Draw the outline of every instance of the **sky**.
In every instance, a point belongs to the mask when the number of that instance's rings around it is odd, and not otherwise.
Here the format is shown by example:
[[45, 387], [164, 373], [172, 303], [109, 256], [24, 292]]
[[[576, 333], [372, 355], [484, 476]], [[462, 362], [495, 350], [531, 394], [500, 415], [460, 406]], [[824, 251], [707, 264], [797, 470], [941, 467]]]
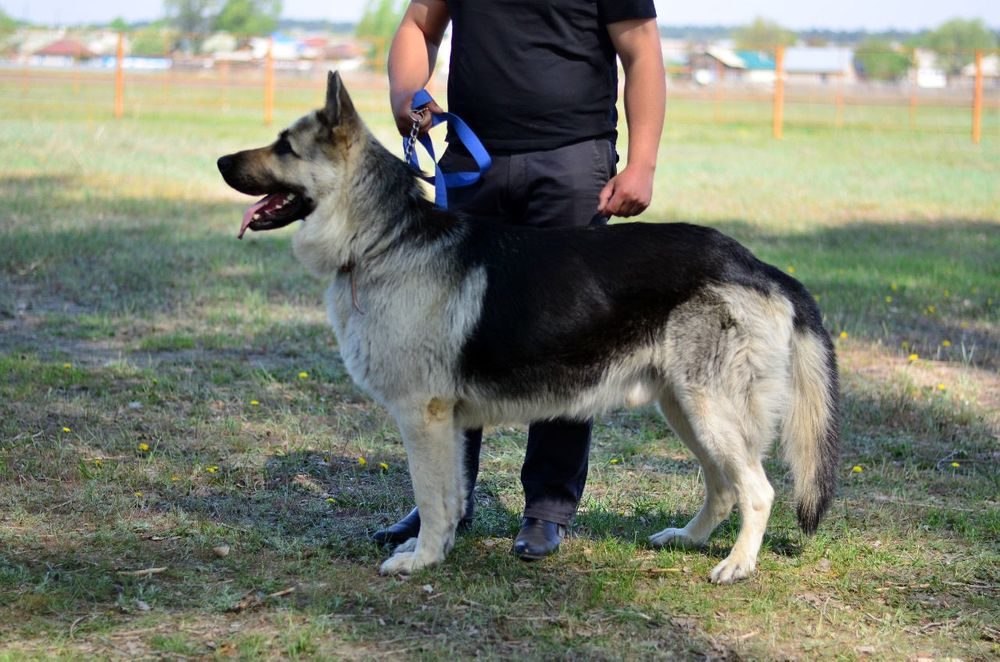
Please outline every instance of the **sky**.
[[[748, 23], [756, 16], [766, 17], [794, 29], [818, 28], [843, 30], [864, 29], [875, 31], [893, 28], [908, 30], [932, 28], [951, 18], [979, 18], [995, 29], [1000, 29], [1000, 0], [950, 0], [946, 2], [925, 0], [741, 0], [654, 0], [660, 23], [668, 25], [738, 25]], [[155, 19], [162, 15], [163, 0], [0, 0], [0, 8], [9, 15], [34, 22], [60, 25], [108, 22], [117, 17], [130, 21]], [[285, 0], [283, 16], [288, 18], [357, 21], [367, 0]]]

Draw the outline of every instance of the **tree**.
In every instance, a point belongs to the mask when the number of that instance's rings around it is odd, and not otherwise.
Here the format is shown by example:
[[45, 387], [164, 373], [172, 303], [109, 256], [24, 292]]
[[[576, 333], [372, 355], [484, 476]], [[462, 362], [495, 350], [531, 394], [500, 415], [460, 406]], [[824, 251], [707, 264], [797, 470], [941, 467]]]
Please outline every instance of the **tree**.
[[13, 42], [17, 40], [11, 39], [18, 27], [18, 22], [10, 17], [0, 8], [0, 54], [4, 54], [13, 49]]
[[277, 26], [283, 4], [282, 0], [227, 0], [221, 11], [216, 18], [214, 24], [215, 29], [242, 36], [257, 35], [264, 35], [272, 33]]
[[973, 61], [975, 49], [990, 49], [996, 46], [997, 38], [980, 19], [954, 19], [944, 23], [936, 30], [929, 33], [920, 40], [920, 44], [936, 52], [939, 67], [950, 77], [960, 74], [963, 67]]
[[384, 63], [394, 33], [399, 24], [405, 10], [406, 0], [368, 0], [364, 11], [355, 31], [355, 37], [371, 42], [370, 57]]
[[147, 27], [134, 33], [131, 38], [131, 46], [130, 51], [132, 55], [140, 57], [153, 57], [165, 55], [168, 48], [168, 43], [169, 35], [165, 33], [160, 29], [155, 27]]
[[127, 22], [120, 16], [113, 19], [109, 25], [111, 29], [117, 32], [123, 32], [127, 31], [129, 27]]
[[169, 22], [183, 35], [204, 35], [209, 31], [212, 24], [213, 12], [218, 8], [218, 0], [164, 0], [164, 9]]
[[18, 26], [18, 22], [13, 19], [0, 8], [0, 38], [4, 37], [15, 31]]
[[777, 46], [789, 46], [796, 43], [797, 37], [795, 32], [786, 29], [777, 23], [758, 16], [750, 25], [739, 27], [733, 33], [733, 37], [736, 48], [740, 50], [769, 50]]
[[854, 55], [855, 66], [862, 77], [871, 80], [881, 80], [886, 81], [897, 80], [905, 76], [911, 67], [911, 59], [907, 54], [894, 49], [889, 42], [876, 38], [865, 39], [855, 50]]

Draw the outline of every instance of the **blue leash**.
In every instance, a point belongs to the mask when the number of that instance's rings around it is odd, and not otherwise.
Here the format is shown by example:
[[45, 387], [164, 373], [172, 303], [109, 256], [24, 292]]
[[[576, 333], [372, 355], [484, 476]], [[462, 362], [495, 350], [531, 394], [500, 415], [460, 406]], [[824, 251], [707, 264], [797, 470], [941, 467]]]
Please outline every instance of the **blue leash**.
[[[444, 173], [437, 162], [432, 142], [429, 135], [415, 136], [415, 132], [403, 139], [404, 153], [410, 166], [419, 172], [421, 171], [414, 144], [414, 138], [426, 149], [435, 165], [435, 175], [431, 177], [421, 176], [426, 181], [433, 184], [435, 188], [435, 206], [442, 209], [448, 209], [448, 200], [447, 189], [468, 186], [477, 182], [492, 165], [491, 158], [476, 135], [462, 119], [450, 112], [431, 114], [431, 128], [443, 122], [449, 122], [453, 135], [463, 144], [477, 164], [478, 171], [471, 171]], [[414, 95], [412, 107], [415, 112], [427, 107], [433, 100], [425, 88]]]

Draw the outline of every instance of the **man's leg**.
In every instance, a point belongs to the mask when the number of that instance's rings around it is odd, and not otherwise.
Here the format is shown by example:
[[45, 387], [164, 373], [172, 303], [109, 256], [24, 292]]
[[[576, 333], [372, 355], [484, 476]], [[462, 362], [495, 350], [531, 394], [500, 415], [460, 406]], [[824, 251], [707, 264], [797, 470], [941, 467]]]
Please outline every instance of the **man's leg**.
[[[465, 211], [477, 218], [484, 218], [502, 222], [508, 217], [503, 207], [504, 197], [503, 193], [507, 176], [508, 157], [494, 157], [493, 166], [479, 184], [449, 191], [449, 208]], [[461, 529], [472, 524], [475, 507], [475, 487], [479, 469], [479, 462], [482, 440], [482, 429], [465, 430], [464, 474], [466, 478], [466, 507], [459, 525]], [[397, 522], [374, 533], [371, 539], [380, 544], [399, 544], [417, 536], [420, 529], [420, 516], [417, 508], [413, 508], [407, 515]], [[475, 170], [477, 166], [470, 156], [456, 153], [448, 148], [439, 163], [446, 172]]]
[[[526, 455], [521, 475], [525, 496], [524, 519], [512, 551], [524, 560], [539, 559], [556, 551], [566, 528], [575, 514], [584, 490], [587, 475], [592, 421], [557, 420], [535, 423], [529, 429]], [[518, 197], [525, 204], [524, 224], [538, 227], [583, 226], [606, 223], [607, 219], [596, 214], [600, 191], [615, 172], [616, 155], [610, 141], [595, 140], [544, 152], [535, 152], [514, 157], [511, 165]]]

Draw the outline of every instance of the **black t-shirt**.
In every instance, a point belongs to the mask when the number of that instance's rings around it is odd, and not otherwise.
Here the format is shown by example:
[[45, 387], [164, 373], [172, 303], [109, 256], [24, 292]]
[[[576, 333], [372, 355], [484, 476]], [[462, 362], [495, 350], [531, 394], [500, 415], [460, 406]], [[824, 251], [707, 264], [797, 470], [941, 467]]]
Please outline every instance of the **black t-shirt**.
[[655, 18], [653, 0], [447, 0], [452, 26], [452, 45], [448, 89], [449, 109], [464, 119], [492, 153], [508, 153], [551, 149], [593, 138], [616, 138], [617, 57], [606, 26], [621, 20]]

